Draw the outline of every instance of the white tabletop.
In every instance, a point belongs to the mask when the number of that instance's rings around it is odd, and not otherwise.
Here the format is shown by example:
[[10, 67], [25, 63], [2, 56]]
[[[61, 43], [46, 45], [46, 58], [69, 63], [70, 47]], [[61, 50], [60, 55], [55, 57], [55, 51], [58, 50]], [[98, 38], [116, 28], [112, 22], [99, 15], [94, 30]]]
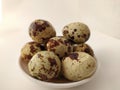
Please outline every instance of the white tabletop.
[[[24, 76], [19, 67], [18, 62], [21, 47], [27, 42], [31, 40], [28, 35], [27, 31], [23, 31], [18, 30], [14, 31], [10, 31], [5, 33], [0, 33], [0, 90], [60, 90], [58, 89], [52, 89], [40, 86], [39, 86], [35, 83], [30, 81], [29, 79]], [[120, 90], [120, 40], [113, 38], [97, 32], [92, 32], [91, 36], [88, 42], [87, 43], [91, 45], [95, 52], [95, 54], [98, 60], [100, 61], [101, 65], [98, 73], [95, 78], [91, 81], [81, 86], [80, 86], [73, 88], [68, 89], [71, 90]], [[65, 90], [67, 90], [66, 88]]]

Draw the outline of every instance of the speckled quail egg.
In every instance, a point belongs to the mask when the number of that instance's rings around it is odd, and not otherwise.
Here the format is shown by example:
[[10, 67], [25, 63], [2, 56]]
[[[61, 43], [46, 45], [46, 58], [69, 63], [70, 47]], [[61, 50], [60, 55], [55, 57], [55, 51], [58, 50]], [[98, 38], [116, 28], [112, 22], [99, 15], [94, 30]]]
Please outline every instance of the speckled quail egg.
[[68, 39], [69, 39], [74, 42], [79, 44], [82, 43], [86, 42], [89, 38], [90, 36], [90, 31], [87, 25], [83, 23], [79, 22], [74, 22], [69, 24], [65, 26], [64, 25], [63, 31], [63, 35]]

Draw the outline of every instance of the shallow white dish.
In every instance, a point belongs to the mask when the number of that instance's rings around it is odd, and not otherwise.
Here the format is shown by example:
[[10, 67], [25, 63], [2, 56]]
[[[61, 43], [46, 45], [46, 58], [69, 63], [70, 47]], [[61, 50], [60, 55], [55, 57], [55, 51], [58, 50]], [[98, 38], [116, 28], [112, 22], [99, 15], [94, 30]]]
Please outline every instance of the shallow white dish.
[[84, 79], [80, 81], [75, 82], [71, 82], [63, 78], [63, 81], [62, 79], [60, 80], [55, 80], [51, 82], [42, 81], [32, 77], [32, 76], [29, 75], [27, 67], [27, 62], [25, 62], [21, 59], [19, 59], [19, 65], [21, 70], [26, 77], [30, 79], [30, 81], [37, 83], [37, 84], [45, 87], [56, 88], [69, 88], [77, 86], [82, 85], [92, 80], [96, 75], [100, 66], [100, 64], [97, 59], [97, 67], [96, 71], [91, 77]]

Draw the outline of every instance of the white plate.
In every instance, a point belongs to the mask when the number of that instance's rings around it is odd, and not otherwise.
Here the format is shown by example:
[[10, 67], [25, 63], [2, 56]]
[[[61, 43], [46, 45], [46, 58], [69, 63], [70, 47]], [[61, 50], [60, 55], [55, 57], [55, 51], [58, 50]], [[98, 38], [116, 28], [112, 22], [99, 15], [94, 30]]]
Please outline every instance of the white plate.
[[100, 61], [99, 63], [97, 59], [97, 68], [95, 73], [90, 77], [80, 81], [74, 82], [64, 82], [60, 83], [50, 82], [42, 81], [32, 77], [28, 74], [27, 67], [26, 68], [27, 64], [26, 66], [22, 59], [19, 59], [19, 62], [20, 68], [25, 76], [28, 78], [29, 78], [30, 81], [37, 83], [37, 84], [45, 87], [56, 88], [69, 88], [77, 86], [82, 85], [92, 80], [96, 75], [98, 71], [100, 66]]

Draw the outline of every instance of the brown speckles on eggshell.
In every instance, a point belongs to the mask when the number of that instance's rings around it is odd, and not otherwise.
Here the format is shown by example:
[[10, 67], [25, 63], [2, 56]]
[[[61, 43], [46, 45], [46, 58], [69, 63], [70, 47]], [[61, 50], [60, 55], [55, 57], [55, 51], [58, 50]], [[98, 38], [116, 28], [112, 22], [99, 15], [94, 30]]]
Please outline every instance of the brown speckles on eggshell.
[[21, 57], [24, 59], [29, 61], [33, 56], [35, 54], [39, 51], [41, 51], [41, 47], [39, 46], [42, 44], [35, 42], [31, 41], [33, 42], [29, 42], [25, 44], [21, 50]]
[[68, 54], [67, 52], [64, 53], [66, 57]]
[[72, 39], [70, 40], [74, 40], [74, 36], [69, 37]]
[[73, 60], [78, 60], [78, 53], [72, 53], [68, 56]]
[[80, 35], [76, 36], [79, 38], [80, 38]]
[[36, 54], [38, 55], [38, 58], [42, 58], [44, 57], [40, 54]]
[[31, 53], [35, 53], [36, 51], [35, 47], [32, 45], [30, 47], [30, 51]]
[[70, 44], [70, 43], [68, 40], [64, 40], [64, 43], [66, 46]]
[[69, 40], [71, 36], [68, 34], [69, 39], [68, 37]]
[[[72, 52], [72, 49], [71, 48], [72, 48], [72, 46], [71, 43], [65, 38], [64, 37], [59, 37], [57, 36], [57, 37], [54, 37], [52, 38], [47, 42], [47, 49], [48, 51], [53, 51], [55, 54], [59, 56], [59, 58], [62, 58], [67, 55], [65, 55], [65, 52], [69, 54], [70, 52]], [[68, 49], [69, 49], [69, 50]], [[54, 50], [54, 51], [53, 51]], [[68, 52], [69, 51], [69, 52]]]
[[86, 38], [87, 36], [88, 35], [84, 34], [80, 37]]
[[73, 45], [73, 52], [80, 51], [81, 52], [85, 52], [91, 55], [92, 56], [94, 56], [94, 53], [91, 47], [87, 44], [77, 44]]
[[80, 59], [78, 62], [81, 63]]
[[53, 48], [49, 48], [48, 51], [51, 51], [55, 52], [57, 50]]
[[37, 22], [35, 22], [31, 24], [31, 28], [34, 30], [42, 32], [43, 29], [44, 31], [45, 27], [41, 27], [43, 26], [41, 25]]
[[61, 56], [59, 54], [55, 54], [59, 57]]
[[30, 60], [32, 57], [32, 55], [28, 54], [30, 55], [25, 55], [23, 58], [26, 60]]
[[43, 41], [47, 39], [43, 37], [41, 38]]
[[45, 81], [48, 80], [47, 76], [43, 74], [42, 75], [40, 72], [39, 77], [42, 78], [40, 79]]
[[68, 52], [72, 52], [72, 47], [70, 46], [68, 46]]
[[90, 49], [87, 47], [87, 49], [86, 47], [84, 51], [87, 53], [90, 53]]
[[[69, 80], [75, 81], [79, 81], [87, 78], [94, 74], [94, 73], [96, 69], [96, 62], [94, 58], [88, 54], [84, 52], [76, 52], [72, 53], [67, 57], [62, 60], [63, 71], [64, 73], [63, 72], [64, 77], [68, 79]], [[95, 67], [92, 66], [95, 65]]]
[[87, 64], [89, 65], [85, 68], [87, 69], [91, 68], [91, 64]]
[[33, 36], [36, 36], [37, 34], [34, 30], [33, 32]]
[[[69, 28], [67, 28], [68, 32], [69, 31], [67, 34], [63, 34], [65, 38], [66, 37], [68, 39], [70, 39], [74, 42], [80, 44], [86, 42], [89, 38], [90, 31], [87, 25], [84, 24], [80, 22], [75, 22], [71, 23], [65, 26], [69, 26]], [[63, 28], [63, 33], [64, 31], [65, 30], [67, 29], [66, 28]]]
[[78, 76], [78, 78], [82, 78], [82, 76]]
[[51, 66], [55, 66], [54, 65], [56, 66], [57, 65], [56, 60], [52, 58], [48, 58], [48, 62], [49, 61]]
[[59, 44], [56, 40], [50, 39], [48, 42], [48, 47], [52, 48], [58, 46]]
[[50, 23], [49, 25], [47, 21], [44, 21], [43, 26], [48, 27], [50, 27]]
[[57, 40], [62, 44], [64, 44], [63, 40], [59, 39]]
[[35, 67], [34, 67], [30, 70], [33, 71], [34, 71]]
[[31, 38], [35, 41], [40, 43], [44, 43], [45, 44], [48, 40], [49, 39], [52, 37], [56, 36], [56, 33], [54, 27], [47, 21], [38, 19], [38, 20], [33, 21], [29, 27], [29, 34]]
[[89, 65], [88, 63], [88, 67], [91, 67], [90, 63]]
[[[31, 76], [36, 77], [36, 78], [44, 81], [48, 81], [49, 80], [57, 77], [58, 76], [61, 69], [60, 59], [59, 59], [57, 55], [50, 51], [41, 51], [37, 53], [33, 56], [33, 57], [28, 64], [28, 69], [30, 73]], [[34, 70], [32, 70], [33, 68], [34, 66]]]
[[74, 34], [74, 32], [71, 33]]
[[63, 33], [65, 35], [69, 33], [68, 30], [64, 30]]
[[74, 29], [74, 32], [78, 31], [76, 30], [78, 29]]
[[40, 24], [39, 21], [34, 22], [36, 23], [32, 23], [31, 29], [32, 28], [35, 30], [37, 30], [41, 32], [45, 30], [47, 26], [48, 28], [49, 26], [49, 25], [45, 20], [44, 22]]

